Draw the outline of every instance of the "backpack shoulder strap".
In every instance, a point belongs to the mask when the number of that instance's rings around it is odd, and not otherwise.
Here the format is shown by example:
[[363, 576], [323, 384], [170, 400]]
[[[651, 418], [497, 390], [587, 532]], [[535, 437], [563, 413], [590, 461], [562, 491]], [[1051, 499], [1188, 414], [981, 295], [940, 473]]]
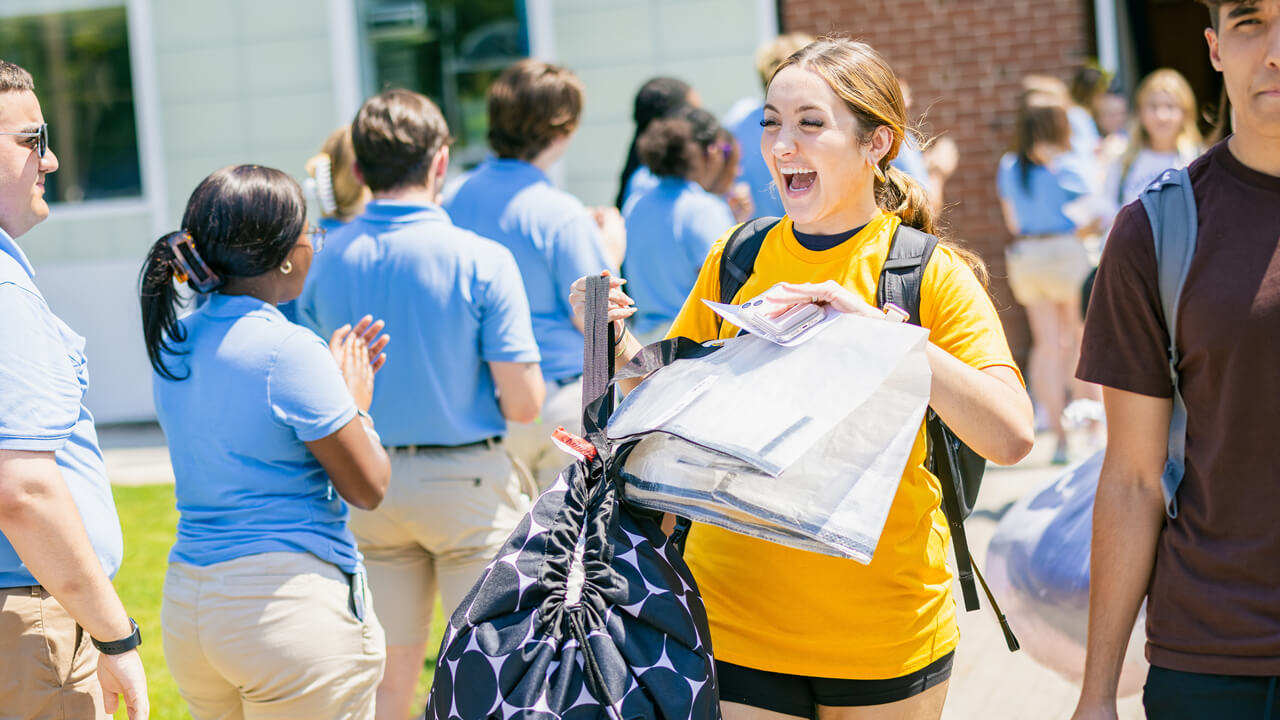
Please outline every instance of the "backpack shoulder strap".
[[752, 219], [739, 226], [730, 236], [726, 242], [722, 255], [719, 268], [720, 302], [727, 304], [732, 303], [734, 298], [753, 272], [755, 262], [767, 234], [780, 222], [782, 218], [765, 216]]
[[1179, 371], [1180, 359], [1177, 337], [1179, 302], [1195, 249], [1198, 231], [1197, 207], [1187, 169], [1167, 170], [1139, 196], [1151, 226], [1158, 266], [1158, 288], [1169, 339], [1168, 355], [1173, 394], [1173, 408], [1169, 427], [1168, 456], [1162, 476], [1162, 488], [1168, 516], [1173, 519], [1177, 514], [1176, 492], [1184, 474], [1187, 413], [1181, 392]]
[[922, 326], [920, 312], [920, 299], [923, 273], [939, 241], [936, 237], [911, 227], [900, 224], [896, 230], [878, 281], [877, 292], [877, 306], [882, 308], [889, 302], [910, 313], [909, 323]]

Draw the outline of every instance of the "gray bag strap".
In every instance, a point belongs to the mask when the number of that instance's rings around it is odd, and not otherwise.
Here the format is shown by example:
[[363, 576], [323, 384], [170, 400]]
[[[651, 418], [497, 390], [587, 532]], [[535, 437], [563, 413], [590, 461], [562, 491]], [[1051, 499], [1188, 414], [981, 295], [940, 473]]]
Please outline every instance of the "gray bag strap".
[[1167, 515], [1175, 519], [1178, 511], [1176, 493], [1184, 475], [1187, 419], [1187, 413], [1180, 387], [1179, 365], [1181, 359], [1177, 338], [1178, 316], [1180, 298], [1195, 250], [1198, 231], [1197, 208], [1188, 172], [1183, 168], [1178, 170], [1167, 170], [1141, 194], [1140, 198], [1151, 225], [1157, 259], [1159, 292], [1169, 340], [1168, 356], [1173, 394], [1173, 406], [1169, 429], [1168, 454], [1161, 480]]

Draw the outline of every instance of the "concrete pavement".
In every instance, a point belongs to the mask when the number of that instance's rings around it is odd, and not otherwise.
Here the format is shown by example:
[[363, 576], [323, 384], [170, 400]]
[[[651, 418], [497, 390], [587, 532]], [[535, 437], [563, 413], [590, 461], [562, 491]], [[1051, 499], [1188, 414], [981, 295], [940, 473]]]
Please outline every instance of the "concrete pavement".
[[[981, 611], [960, 614], [961, 640], [943, 720], [1002, 720], [1006, 718], [1045, 720], [1068, 720], [1075, 704], [1079, 687], [1033, 661], [1025, 652], [1008, 653], [1000, 627], [984, 601]], [[979, 505], [966, 524], [970, 544], [980, 564], [985, 558], [985, 550], [1000, 517], [1017, 498], [1047, 478], [1058, 475], [1063, 468], [1048, 464], [1053, 442], [1044, 437], [1029, 457], [1012, 468], [991, 467], [986, 473]], [[127, 485], [173, 482], [173, 477], [162, 432], [153, 424], [100, 427], [100, 436], [112, 484]], [[1120, 719], [1135, 720], [1143, 717], [1139, 695], [1120, 700]], [[1076, 455], [1083, 457], [1088, 451], [1080, 446]]]

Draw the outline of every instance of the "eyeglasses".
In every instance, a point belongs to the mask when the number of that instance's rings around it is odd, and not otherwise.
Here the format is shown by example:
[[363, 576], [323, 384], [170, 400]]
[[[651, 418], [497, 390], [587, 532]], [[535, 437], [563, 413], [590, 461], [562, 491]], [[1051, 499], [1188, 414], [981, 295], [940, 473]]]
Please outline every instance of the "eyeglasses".
[[313, 226], [303, 233], [309, 237], [314, 252], [318, 252], [323, 249], [327, 232], [325, 228], [320, 226]]
[[31, 137], [38, 138], [37, 147], [37, 153], [40, 159], [44, 158], [48, 150], [49, 145], [48, 124], [43, 122], [39, 127], [37, 131], [31, 132], [0, 132], [0, 135], [4, 135], [22, 137]]

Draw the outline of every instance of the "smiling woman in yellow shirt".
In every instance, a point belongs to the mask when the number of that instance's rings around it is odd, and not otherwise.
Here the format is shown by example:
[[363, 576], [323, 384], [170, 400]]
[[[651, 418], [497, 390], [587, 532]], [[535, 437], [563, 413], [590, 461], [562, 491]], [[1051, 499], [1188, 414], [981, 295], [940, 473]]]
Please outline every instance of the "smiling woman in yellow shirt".
[[[708, 610], [725, 720], [748, 720], [795, 717], [832, 719], [939, 718], [958, 637], [946, 551], [949, 535], [937, 479], [924, 468], [925, 437], [922, 425], [871, 564], [806, 552], [700, 524], [691, 531], [685, 556], [697, 579]], [[823, 39], [790, 56], [774, 74], [767, 91], [761, 148], [788, 215], [766, 235], [751, 276], [737, 294], [737, 301], [764, 293], [781, 308], [804, 302], [828, 303], [843, 312], [883, 318], [874, 304], [877, 281], [896, 228], [903, 222], [929, 233], [935, 230], [926, 194], [890, 163], [903, 142], [907, 120], [898, 80], [884, 60], [868, 45], [841, 39]], [[1032, 409], [992, 303], [965, 252], [941, 243], [927, 266], [921, 285], [921, 323], [930, 330], [931, 406], [967, 445], [998, 464], [1010, 464], [1024, 457], [1033, 442]], [[713, 247], [669, 334], [703, 341], [737, 335], [738, 328], [720, 321], [700, 299], [719, 299], [718, 269], [728, 232]], [[620, 321], [636, 311], [616, 280], [609, 317]], [[624, 334], [619, 355], [625, 360], [641, 349], [635, 338]], [[571, 300], [580, 309], [585, 280], [574, 285]]]

